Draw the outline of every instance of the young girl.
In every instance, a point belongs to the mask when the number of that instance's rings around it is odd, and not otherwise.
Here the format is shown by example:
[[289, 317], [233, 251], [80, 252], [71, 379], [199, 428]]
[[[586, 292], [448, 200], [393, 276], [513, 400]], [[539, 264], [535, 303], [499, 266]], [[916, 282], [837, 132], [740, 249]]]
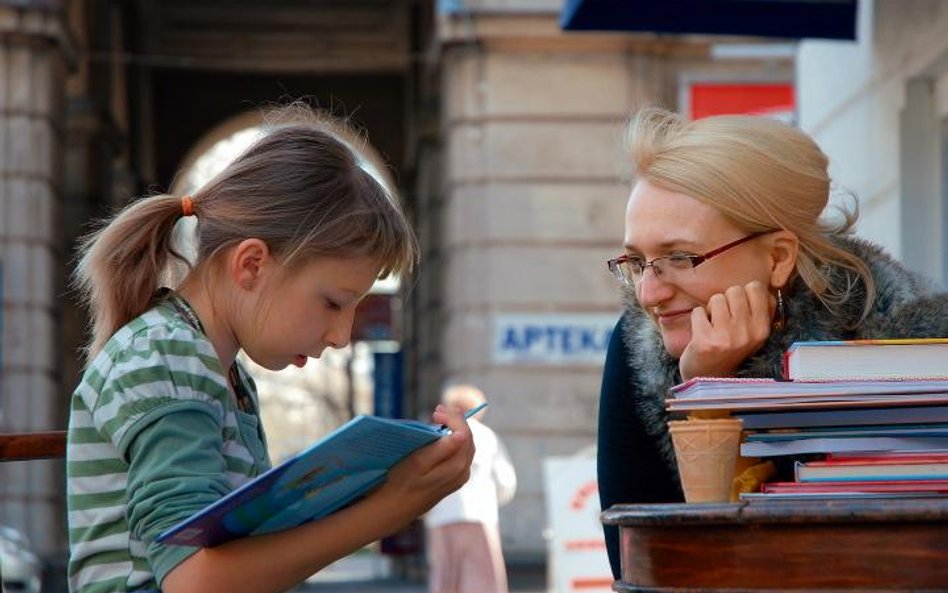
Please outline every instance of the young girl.
[[[361, 501], [326, 518], [275, 534], [249, 537], [206, 550], [156, 544], [157, 535], [270, 467], [254, 384], [235, 359], [239, 350], [269, 370], [302, 365], [328, 347], [340, 348], [348, 344], [355, 308], [377, 278], [409, 272], [418, 255], [414, 235], [396, 200], [359, 166], [356, 154], [319, 123], [284, 124], [273, 129], [193, 197], [154, 196], [137, 201], [85, 241], [75, 279], [93, 314], [93, 331], [85, 373], [71, 400], [67, 478], [70, 542], [69, 582], [71, 592], [273, 592], [286, 590], [337, 559], [404, 526], [466, 481], [473, 453], [471, 434], [460, 413], [439, 406], [432, 419], [449, 427], [454, 433], [417, 452], [392, 469], [386, 482]], [[196, 259], [174, 291], [158, 284], [182, 258], [172, 247], [172, 231], [181, 217], [197, 217]]]

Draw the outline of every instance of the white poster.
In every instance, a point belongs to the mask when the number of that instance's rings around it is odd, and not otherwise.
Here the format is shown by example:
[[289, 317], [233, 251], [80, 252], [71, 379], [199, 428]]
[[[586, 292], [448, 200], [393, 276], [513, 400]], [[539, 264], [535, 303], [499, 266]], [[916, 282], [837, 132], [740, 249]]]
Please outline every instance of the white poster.
[[548, 543], [548, 561], [552, 593], [611, 593], [613, 581], [600, 520], [600, 509], [595, 459], [583, 456], [548, 458], [544, 460], [544, 478], [547, 518], [551, 533]]

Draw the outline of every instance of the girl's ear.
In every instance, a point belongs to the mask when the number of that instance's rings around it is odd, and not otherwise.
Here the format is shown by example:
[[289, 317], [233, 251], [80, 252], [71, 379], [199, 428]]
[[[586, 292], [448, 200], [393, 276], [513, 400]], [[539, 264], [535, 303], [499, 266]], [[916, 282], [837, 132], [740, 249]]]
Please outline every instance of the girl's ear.
[[786, 285], [795, 269], [799, 250], [799, 240], [794, 232], [782, 230], [773, 233], [770, 237], [772, 269], [770, 280], [771, 288], [780, 288]]
[[247, 290], [251, 290], [259, 284], [266, 263], [269, 258], [269, 249], [266, 243], [259, 239], [253, 238], [243, 240], [232, 250], [228, 260], [228, 276], [240, 287]]

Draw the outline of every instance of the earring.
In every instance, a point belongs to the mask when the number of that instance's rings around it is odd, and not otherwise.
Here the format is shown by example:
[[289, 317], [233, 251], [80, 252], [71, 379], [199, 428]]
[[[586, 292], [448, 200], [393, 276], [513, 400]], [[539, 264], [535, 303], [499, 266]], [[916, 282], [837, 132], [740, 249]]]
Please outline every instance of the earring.
[[772, 325], [772, 331], [780, 331], [785, 328], [787, 320], [785, 304], [783, 298], [782, 291], [779, 287], [776, 294], [777, 306], [776, 315]]

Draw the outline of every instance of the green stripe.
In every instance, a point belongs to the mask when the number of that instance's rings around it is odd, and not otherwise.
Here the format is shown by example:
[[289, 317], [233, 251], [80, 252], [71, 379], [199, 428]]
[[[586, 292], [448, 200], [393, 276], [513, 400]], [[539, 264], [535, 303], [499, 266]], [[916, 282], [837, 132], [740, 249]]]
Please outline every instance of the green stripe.
[[180, 400], [169, 397], [163, 398], [153, 398], [138, 400], [132, 400], [119, 407], [118, 412], [110, 419], [102, 424], [102, 430], [113, 438], [120, 430], [127, 429], [132, 420], [136, 420], [142, 416], [163, 405], [175, 403]]
[[98, 524], [85, 527], [75, 527], [69, 529], [69, 536], [70, 542], [86, 542], [90, 543], [101, 538], [118, 534], [127, 533], [128, 524], [123, 520], [119, 520], [106, 524]]
[[136, 556], [131, 559], [134, 570], [142, 572], [151, 572], [151, 566], [147, 558], [146, 558]]
[[90, 444], [109, 443], [95, 428], [89, 427], [84, 428], [73, 428], [69, 431], [68, 440], [70, 444]]
[[127, 591], [126, 585], [127, 577], [118, 577], [111, 579], [92, 583], [79, 589], [76, 593], [123, 593]]
[[94, 392], [99, 392], [106, 381], [107, 376], [100, 374], [97, 368], [91, 365], [85, 372], [82, 382], [90, 388]]
[[78, 477], [101, 476], [119, 474], [124, 474], [128, 471], [129, 467], [125, 462], [117, 458], [103, 458], [99, 459], [82, 461], [72, 461], [67, 463], [67, 474], [73, 477]]
[[127, 502], [124, 489], [112, 491], [83, 494], [72, 494], [69, 498], [69, 508], [72, 510], [79, 510], [83, 511], [93, 509], [100, 507], [114, 507]]

